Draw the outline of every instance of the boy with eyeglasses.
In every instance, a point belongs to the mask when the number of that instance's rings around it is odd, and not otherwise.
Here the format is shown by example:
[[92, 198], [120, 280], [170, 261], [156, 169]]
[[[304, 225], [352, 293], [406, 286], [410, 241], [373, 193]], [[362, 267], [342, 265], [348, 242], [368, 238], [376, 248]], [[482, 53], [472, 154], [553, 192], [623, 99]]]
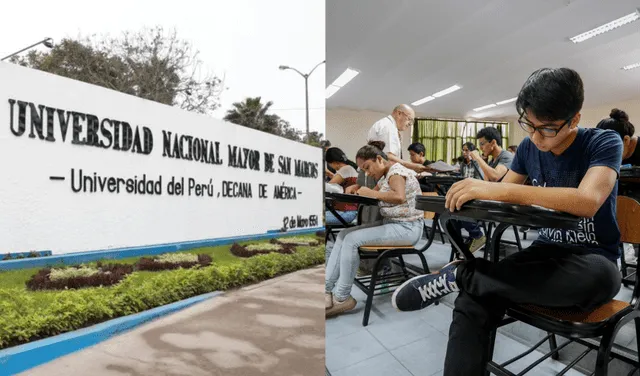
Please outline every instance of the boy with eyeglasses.
[[[453, 262], [434, 274], [415, 277], [398, 288], [393, 294], [392, 303], [398, 310], [409, 311], [425, 308], [451, 291], [460, 291], [455, 303], [443, 376], [465, 376], [484, 375], [488, 353], [490, 331], [497, 326], [509, 304], [527, 304], [584, 311], [590, 311], [610, 301], [620, 290], [620, 275], [617, 267], [620, 234], [616, 220], [617, 179], [622, 157], [622, 142], [616, 132], [578, 127], [584, 96], [583, 82], [577, 72], [566, 68], [553, 69], [545, 68], [533, 73], [524, 84], [516, 102], [521, 127], [530, 134], [519, 146], [510, 170], [500, 183], [469, 179], [454, 184], [447, 194], [446, 207], [450, 210], [460, 209], [464, 203], [474, 199], [493, 200], [525, 205], [537, 205], [582, 217], [578, 230], [541, 229], [537, 240], [528, 248], [494, 263], [481, 259]], [[533, 186], [523, 185], [528, 175]]]
[[485, 180], [492, 181], [500, 181], [506, 174], [510, 167], [513, 160], [513, 155], [502, 148], [502, 137], [498, 129], [491, 127], [486, 127], [477, 132], [476, 137], [479, 143], [479, 147], [485, 157], [492, 156], [492, 161], [488, 162], [483, 159], [477, 151], [473, 151], [469, 155], [473, 161], [475, 161], [481, 170]]

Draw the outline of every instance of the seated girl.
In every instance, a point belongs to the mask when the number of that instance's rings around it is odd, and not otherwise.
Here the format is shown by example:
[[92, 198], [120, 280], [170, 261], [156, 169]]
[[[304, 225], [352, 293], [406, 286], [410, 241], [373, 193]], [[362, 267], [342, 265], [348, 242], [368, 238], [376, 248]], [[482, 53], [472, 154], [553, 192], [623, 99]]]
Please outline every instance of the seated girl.
[[357, 152], [356, 160], [363, 172], [379, 181], [374, 189], [360, 187], [356, 194], [378, 199], [383, 220], [342, 230], [338, 236], [327, 262], [325, 282], [325, 296], [326, 318], [351, 310], [356, 307], [356, 301], [350, 294], [359, 264], [358, 247], [366, 245], [399, 245], [416, 244], [422, 238], [424, 212], [415, 208], [416, 196], [421, 195], [421, 189], [414, 172], [397, 163], [390, 162], [384, 152], [384, 141], [372, 141]]
[[596, 128], [608, 130], [612, 130], [619, 134], [623, 141], [623, 150], [622, 165], [629, 164], [633, 166], [640, 166], [640, 147], [638, 147], [638, 137], [634, 136], [635, 132], [635, 128], [629, 120], [629, 116], [623, 111], [615, 108], [611, 110], [610, 117], [602, 120], [597, 124]]
[[[348, 159], [344, 152], [340, 148], [331, 147], [326, 152], [325, 158], [327, 165], [336, 171], [329, 183], [340, 185], [343, 189], [355, 184], [358, 176], [356, 164]], [[350, 203], [335, 203], [335, 209], [340, 216], [348, 223], [352, 222], [357, 216], [358, 205]], [[325, 220], [327, 225], [339, 225], [343, 224], [329, 211], [325, 212]]]

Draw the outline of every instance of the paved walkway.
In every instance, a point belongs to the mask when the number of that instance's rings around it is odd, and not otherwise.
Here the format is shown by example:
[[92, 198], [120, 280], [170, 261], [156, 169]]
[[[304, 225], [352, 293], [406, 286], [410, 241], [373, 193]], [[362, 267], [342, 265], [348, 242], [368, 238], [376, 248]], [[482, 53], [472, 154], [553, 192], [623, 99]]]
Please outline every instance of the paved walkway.
[[21, 375], [44, 376], [90, 375], [95, 376], [157, 376], [166, 375], [203, 376], [217, 375], [234, 376], [275, 375], [299, 376], [323, 374], [325, 362], [325, 321], [323, 311], [324, 267], [317, 267], [287, 275], [220, 296], [177, 313], [144, 325], [132, 331], [25, 372]]

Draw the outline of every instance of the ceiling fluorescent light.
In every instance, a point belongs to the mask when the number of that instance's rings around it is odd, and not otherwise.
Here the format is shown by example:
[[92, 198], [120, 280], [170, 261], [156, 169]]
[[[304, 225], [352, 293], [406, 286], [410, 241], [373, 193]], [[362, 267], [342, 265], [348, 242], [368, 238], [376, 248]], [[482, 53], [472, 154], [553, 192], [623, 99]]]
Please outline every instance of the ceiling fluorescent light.
[[333, 83], [326, 88], [325, 99], [329, 99], [332, 96], [339, 90], [343, 87], [359, 74], [360, 72], [356, 70], [351, 68], [347, 68], [339, 77], [335, 79]]
[[340, 87], [333, 85], [329, 85], [326, 89], [326, 94], [325, 99], [327, 99], [329, 98], [337, 92], [340, 88]]
[[640, 10], [636, 10], [636, 11], [623, 17], [617, 19], [608, 23], [578, 35], [569, 39], [574, 43], [579, 43], [594, 37], [637, 20], [640, 19]]
[[426, 103], [435, 99], [436, 98], [432, 96], [428, 96], [412, 103], [412, 106], [418, 106], [422, 104]]
[[460, 89], [461, 89], [461, 87], [457, 85], [454, 85], [450, 87], [434, 94], [431, 96], [438, 98], [456, 91]]
[[517, 99], [517, 97], [516, 97], [502, 101], [496, 103], [496, 105], [501, 105], [516, 101]]
[[359, 72], [359, 71], [349, 68], [348, 68], [331, 84], [340, 88], [344, 86], [360, 73]]
[[638, 63], [637, 63], [629, 65], [622, 67], [623, 70], [629, 70], [633, 69], [638, 68], [640, 67], [640, 62]]
[[412, 103], [413, 106], [418, 106], [425, 103], [429, 102], [439, 97], [441, 97], [448, 94], [458, 90], [461, 89], [461, 86], [455, 85], [446, 89], [431, 95], [418, 100]]
[[477, 111], [476, 112], [480, 111], [494, 107], [496, 107], [496, 104], [491, 104], [484, 106], [473, 109], [473, 111]]

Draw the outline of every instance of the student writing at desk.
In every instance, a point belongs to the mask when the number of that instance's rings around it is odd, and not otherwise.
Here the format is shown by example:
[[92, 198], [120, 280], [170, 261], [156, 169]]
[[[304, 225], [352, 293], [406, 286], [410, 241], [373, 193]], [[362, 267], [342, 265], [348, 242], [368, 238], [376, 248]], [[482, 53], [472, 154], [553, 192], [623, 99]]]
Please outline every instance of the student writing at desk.
[[[417, 166], [421, 166], [423, 168], [411, 168], [412, 165], [406, 167], [408, 167], [417, 172], [423, 172], [425, 167], [433, 163], [425, 158], [426, 150], [423, 144], [418, 142], [416, 142], [411, 144], [408, 148], [409, 153], [412, 164]], [[422, 192], [432, 192], [436, 190], [433, 184], [430, 184], [425, 181], [424, 177], [417, 177], [421, 187]]]
[[[594, 309], [611, 300], [620, 291], [621, 279], [617, 266], [620, 234], [616, 220], [617, 179], [622, 159], [622, 140], [614, 132], [578, 127], [584, 96], [583, 82], [577, 72], [567, 68], [551, 69], [545, 68], [535, 72], [527, 79], [518, 96], [516, 103], [520, 125], [529, 135], [519, 146], [511, 168], [501, 183], [469, 179], [454, 184], [447, 194], [446, 207], [452, 211], [459, 209], [470, 199], [493, 200], [524, 205], [538, 205], [584, 218], [578, 230], [543, 229], [539, 231], [539, 238], [528, 248], [494, 263], [481, 259], [451, 262], [437, 273], [415, 277], [399, 287], [392, 297], [392, 303], [398, 310], [407, 311], [422, 309], [452, 291], [459, 291], [454, 307], [443, 376], [483, 376], [487, 360], [490, 331], [499, 323], [508, 305], [514, 303], [587, 311]], [[534, 186], [522, 185], [528, 175]]]
[[[350, 161], [342, 150], [336, 147], [332, 147], [326, 150], [325, 158], [327, 165], [336, 171], [329, 183], [338, 185], [345, 189], [350, 186], [356, 184], [358, 174], [356, 170], [357, 166], [354, 162]], [[334, 207], [338, 214], [348, 223], [353, 222], [357, 215], [358, 205], [347, 203], [336, 203]], [[329, 211], [325, 211], [325, 218], [326, 224], [335, 225], [339, 225], [342, 223]]]
[[414, 172], [397, 163], [390, 162], [384, 151], [384, 142], [372, 141], [357, 152], [356, 161], [364, 172], [378, 180], [376, 188], [361, 187], [356, 194], [378, 199], [383, 220], [368, 224], [345, 229], [340, 232], [330, 253], [326, 268], [325, 305], [327, 318], [354, 309], [357, 302], [350, 294], [359, 263], [358, 247], [365, 245], [396, 245], [415, 244], [422, 238], [424, 212], [415, 208], [417, 196], [422, 194]]
[[502, 143], [502, 137], [498, 129], [491, 127], [487, 127], [479, 130], [476, 136], [479, 142], [479, 146], [484, 156], [492, 156], [492, 162], [486, 162], [480, 155], [478, 151], [474, 150], [468, 155], [477, 163], [481, 170], [485, 180], [495, 182], [500, 180], [508, 171], [512, 162], [514, 155], [505, 150], [500, 146]]
[[[628, 116], [625, 111], [615, 108], [611, 110], [610, 117], [602, 120], [597, 124], [596, 128], [615, 131], [621, 138], [623, 142], [623, 157], [622, 165], [640, 166], [640, 147], [637, 146], [638, 142], [638, 137], [634, 135], [635, 129]], [[632, 244], [624, 244], [623, 248], [625, 260], [629, 263], [637, 263], [637, 253]]]
[[[466, 178], [483, 179], [483, 175], [478, 162], [472, 158], [472, 153], [477, 150], [475, 146], [472, 142], [467, 142], [462, 146], [463, 154], [463, 161], [461, 164], [461, 175]], [[458, 221], [459, 226], [467, 231], [469, 235], [469, 237], [466, 242], [471, 253], [473, 253], [485, 246], [486, 242], [486, 237], [483, 233], [479, 223], [468, 221]], [[506, 159], [502, 161], [506, 163]]]

